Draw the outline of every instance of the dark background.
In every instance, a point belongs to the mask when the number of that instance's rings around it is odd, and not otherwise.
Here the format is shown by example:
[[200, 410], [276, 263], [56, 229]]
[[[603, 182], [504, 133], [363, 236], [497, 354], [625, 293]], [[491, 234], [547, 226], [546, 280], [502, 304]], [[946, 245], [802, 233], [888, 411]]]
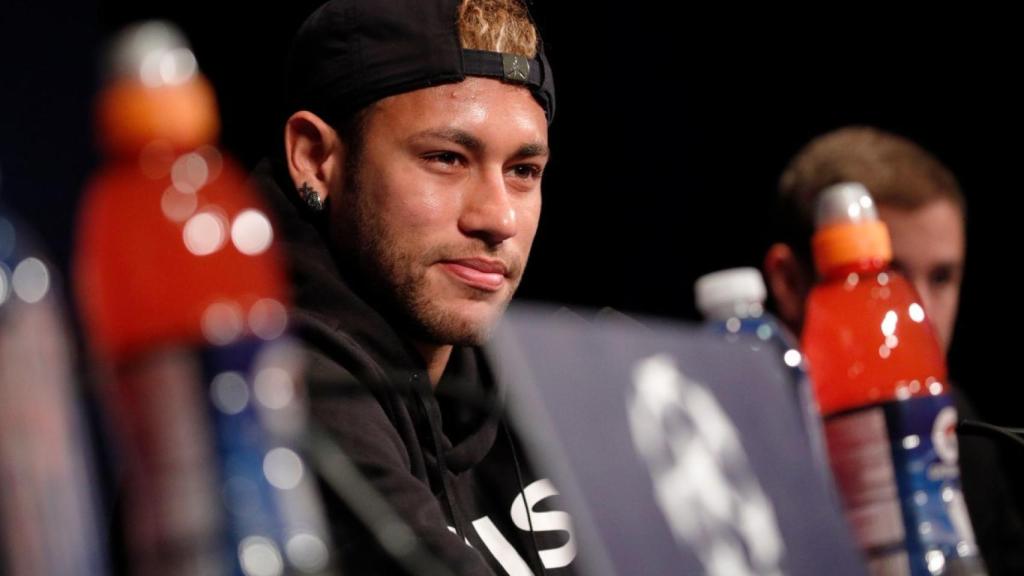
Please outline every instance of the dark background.
[[[522, 297], [695, 320], [691, 286], [696, 276], [723, 267], [758, 264], [772, 237], [772, 202], [776, 179], [790, 156], [812, 136], [848, 123], [867, 123], [902, 133], [934, 152], [958, 175], [969, 202], [968, 267], [959, 322], [951, 354], [952, 373], [990, 421], [1024, 427], [1024, 418], [1016, 404], [1017, 308], [1013, 276], [1022, 246], [1019, 239], [1021, 140], [1020, 36], [1007, 15], [874, 10], [861, 7], [833, 13], [735, 9], [715, 14], [607, 1], [580, 3], [537, 0], [534, 7], [558, 84], [558, 113], [550, 136], [555, 153], [545, 183], [545, 211]], [[0, 20], [0, 199], [34, 227], [60, 267], [68, 265], [77, 197], [97, 163], [90, 116], [102, 42], [122, 25], [142, 18], [163, 17], [179, 24], [191, 39], [201, 66], [217, 88], [223, 117], [222, 143], [250, 167], [279, 139], [282, 61], [292, 32], [317, 2], [261, 3], [164, 1], [130, 4], [81, 1], [65, 5], [6, 0]]]

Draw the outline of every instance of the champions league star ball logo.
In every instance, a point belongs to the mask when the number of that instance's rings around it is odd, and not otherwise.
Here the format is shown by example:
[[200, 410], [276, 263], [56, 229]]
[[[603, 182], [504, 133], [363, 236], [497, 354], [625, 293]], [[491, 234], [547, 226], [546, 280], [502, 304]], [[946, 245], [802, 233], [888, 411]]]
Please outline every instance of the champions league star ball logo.
[[709, 576], [783, 575], [782, 565], [785, 549], [772, 504], [763, 491], [749, 463], [735, 426], [714, 397], [703, 385], [686, 377], [668, 356], [658, 355], [640, 361], [633, 369], [633, 385], [628, 392], [627, 408], [634, 445], [645, 461], [651, 474], [656, 499], [676, 539], [696, 554]]

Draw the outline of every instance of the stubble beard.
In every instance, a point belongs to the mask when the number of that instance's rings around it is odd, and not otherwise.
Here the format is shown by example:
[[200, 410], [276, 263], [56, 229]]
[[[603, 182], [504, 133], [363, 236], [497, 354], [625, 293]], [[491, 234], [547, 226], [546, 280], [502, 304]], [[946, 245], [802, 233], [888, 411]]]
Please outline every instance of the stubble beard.
[[[436, 345], [481, 345], [488, 340], [497, 322], [503, 314], [518, 286], [525, 261], [507, 261], [511, 272], [506, 279], [509, 288], [502, 302], [494, 302], [490, 313], [484, 318], [462, 314], [431, 297], [427, 273], [434, 263], [443, 260], [484, 255], [498, 257], [498, 250], [488, 246], [481, 240], [468, 239], [465, 246], [440, 245], [430, 246], [423, 254], [411, 254], [402, 250], [395, 240], [396, 235], [379, 211], [374, 209], [360, 183], [360, 176], [357, 169], [347, 171], [353, 177], [346, 184], [349, 210], [345, 214], [345, 222], [335, 222], [344, 238], [339, 243], [349, 255], [359, 282], [365, 289], [364, 297], [380, 307], [382, 314], [414, 340]], [[495, 299], [495, 294], [471, 290], [466, 297], [473, 300]]]

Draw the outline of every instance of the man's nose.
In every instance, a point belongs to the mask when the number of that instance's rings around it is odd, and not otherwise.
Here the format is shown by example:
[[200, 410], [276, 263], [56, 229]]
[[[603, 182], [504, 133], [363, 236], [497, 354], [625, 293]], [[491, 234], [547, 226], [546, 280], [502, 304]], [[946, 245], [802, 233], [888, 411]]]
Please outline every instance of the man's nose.
[[932, 306], [930, 289], [927, 278], [910, 278], [911, 282], [917, 294], [920, 303], [924, 309], [926, 314], [930, 316], [932, 313]]
[[460, 229], [465, 235], [479, 238], [491, 245], [496, 245], [514, 236], [518, 231], [516, 208], [512, 194], [505, 180], [503, 171], [496, 167], [479, 173], [463, 200], [463, 207], [459, 222]]

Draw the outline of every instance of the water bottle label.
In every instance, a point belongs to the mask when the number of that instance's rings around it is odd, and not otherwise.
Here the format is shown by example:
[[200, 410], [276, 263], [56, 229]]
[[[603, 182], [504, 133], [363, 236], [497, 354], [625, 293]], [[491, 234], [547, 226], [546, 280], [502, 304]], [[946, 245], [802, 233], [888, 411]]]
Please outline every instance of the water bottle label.
[[855, 537], [869, 558], [873, 574], [942, 574], [949, 560], [977, 556], [977, 551], [960, 488], [955, 430], [956, 412], [947, 394], [889, 402], [830, 417], [826, 424], [826, 437], [833, 469]]

